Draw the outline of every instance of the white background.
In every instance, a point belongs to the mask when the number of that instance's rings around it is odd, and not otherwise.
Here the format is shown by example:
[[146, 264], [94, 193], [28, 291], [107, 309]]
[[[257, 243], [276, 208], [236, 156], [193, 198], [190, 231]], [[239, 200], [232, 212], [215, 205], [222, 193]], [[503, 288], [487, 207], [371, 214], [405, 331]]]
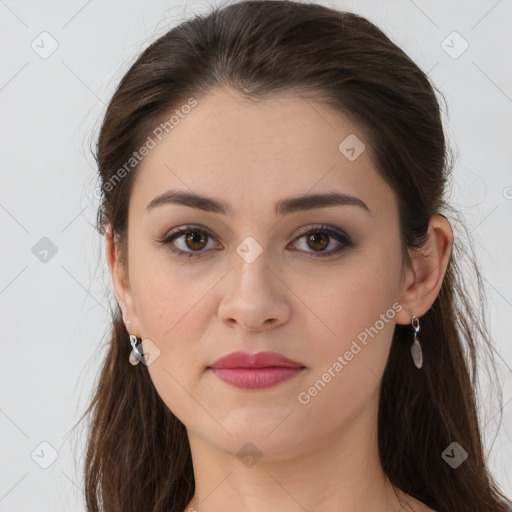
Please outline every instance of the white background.
[[[0, 201], [1, 248], [0, 301], [1, 350], [0, 363], [0, 511], [83, 511], [82, 488], [83, 432], [69, 433], [90, 398], [109, 321], [109, 303], [113, 303], [105, 264], [103, 242], [93, 228], [98, 202], [93, 192], [97, 185], [92, 150], [107, 103], [120, 79], [142, 49], [181, 19], [184, 3], [165, 1], [46, 1], [0, 0], [0, 110], [2, 147]], [[429, 75], [448, 100], [448, 133], [458, 157], [454, 173], [452, 202], [465, 216], [480, 261], [489, 303], [488, 321], [499, 356], [496, 360], [503, 390], [503, 422], [496, 437], [498, 411], [489, 411], [485, 431], [492, 472], [507, 495], [512, 497], [512, 342], [512, 238], [510, 224], [512, 217], [512, 68], [511, 1], [478, 1], [374, 0], [355, 2], [322, 2], [331, 7], [352, 9], [374, 22]], [[444, 40], [455, 30], [470, 44], [466, 52], [454, 59], [441, 47]], [[45, 30], [58, 42], [58, 49], [45, 60], [30, 47]], [[44, 264], [31, 251], [42, 237], [50, 238], [58, 252]], [[52, 449], [40, 442], [48, 442], [59, 454], [49, 469], [43, 469], [30, 457], [33, 451], [48, 462]], [[187, 3], [186, 16], [209, 9], [207, 3]], [[447, 41], [458, 50], [462, 40]], [[484, 386], [484, 397], [492, 392]]]

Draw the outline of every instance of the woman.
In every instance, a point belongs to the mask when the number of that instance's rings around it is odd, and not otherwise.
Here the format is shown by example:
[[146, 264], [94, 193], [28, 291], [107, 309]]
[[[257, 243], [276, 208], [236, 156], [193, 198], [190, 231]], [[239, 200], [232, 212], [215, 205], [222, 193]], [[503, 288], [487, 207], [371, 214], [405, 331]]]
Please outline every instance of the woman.
[[320, 511], [506, 511], [505, 499], [486, 467], [477, 413], [475, 370], [478, 333], [492, 347], [467, 296], [452, 248], [455, 243], [444, 196], [450, 168], [437, 98], [425, 74], [375, 26], [362, 17], [318, 5], [281, 1], [250, 1], [237, 3], [181, 23], [148, 47], [124, 76], [107, 109], [96, 150], [103, 195], [97, 226], [106, 239], [107, 258], [117, 302], [109, 349], [92, 404], [85, 474], [88, 511]]

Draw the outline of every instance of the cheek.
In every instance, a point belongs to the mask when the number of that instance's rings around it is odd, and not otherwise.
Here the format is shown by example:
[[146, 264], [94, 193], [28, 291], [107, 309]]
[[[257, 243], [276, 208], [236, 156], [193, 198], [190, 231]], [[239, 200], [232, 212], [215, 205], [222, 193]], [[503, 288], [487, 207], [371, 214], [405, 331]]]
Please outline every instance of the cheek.
[[209, 307], [204, 295], [209, 291], [202, 287], [189, 289], [178, 286], [175, 281], [170, 285], [165, 279], [150, 279], [142, 284], [137, 306], [143, 336], [150, 339], [158, 348], [159, 354], [148, 367], [149, 374], [158, 394], [169, 409], [186, 425], [192, 418], [204, 416], [204, 412], [190, 396], [195, 394], [194, 385], [203, 373], [208, 361], [200, 340], [204, 339], [204, 334], [207, 329], [206, 323], [211, 316], [205, 308]]
[[199, 279], [192, 279], [176, 265], [172, 267], [168, 261], [159, 254], [140, 251], [130, 259], [130, 278], [135, 304], [136, 312], [143, 338], [148, 339], [158, 347], [159, 355], [148, 367], [151, 378], [164, 403], [181, 419], [179, 413], [191, 409], [191, 398], [187, 390], [191, 390], [194, 380], [199, 378], [210, 359], [201, 342], [208, 330], [207, 325], [211, 320], [213, 308], [211, 292], [218, 281], [218, 276], [204, 276]]
[[311, 321], [311, 325], [316, 324], [319, 342], [315, 343], [315, 360], [320, 368], [327, 368], [336, 362], [338, 356], [346, 354], [344, 371], [347, 379], [349, 375], [357, 382], [363, 375], [373, 377], [381, 375], [386, 363], [394, 330], [396, 313], [401, 306], [396, 302], [400, 263], [398, 254], [389, 254], [385, 257], [377, 256], [380, 251], [371, 251], [368, 256], [357, 255], [358, 264], [341, 266], [318, 292], [309, 292], [306, 296], [309, 309], [315, 314]]
[[393, 307], [393, 295], [383, 286], [376, 287], [373, 281], [375, 276], [366, 271], [360, 275], [356, 272], [332, 283], [324, 297], [316, 302], [316, 310], [324, 323], [319, 327], [324, 334], [318, 337], [311, 354], [314, 358], [314, 365], [297, 398], [300, 409], [307, 413], [307, 418], [321, 418], [326, 425], [335, 425], [339, 426], [353, 418], [371, 401], [378, 399], [378, 390], [383, 372], [386, 365], [394, 329], [396, 311]]
[[181, 339], [182, 331], [188, 331], [200, 325], [198, 321], [201, 317], [197, 312], [203, 307], [201, 301], [215, 284], [214, 276], [203, 275], [198, 278], [191, 275], [187, 268], [187, 262], [180, 263], [163, 248], [147, 247], [142, 247], [132, 252], [129, 262], [130, 270], [130, 280], [134, 298], [137, 317], [141, 326], [142, 334], [146, 337], [153, 338], [164, 345], [176, 338]]

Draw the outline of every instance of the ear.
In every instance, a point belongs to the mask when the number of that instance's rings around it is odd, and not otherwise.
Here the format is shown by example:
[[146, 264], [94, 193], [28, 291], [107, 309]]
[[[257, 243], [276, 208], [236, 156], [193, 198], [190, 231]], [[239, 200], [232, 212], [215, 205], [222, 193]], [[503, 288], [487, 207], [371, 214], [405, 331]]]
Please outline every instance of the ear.
[[136, 312], [128, 275], [128, 269], [124, 267], [119, 256], [119, 247], [116, 246], [111, 227], [109, 224], [106, 228], [106, 253], [108, 265], [116, 298], [122, 314], [123, 320], [129, 334], [134, 334], [140, 338], [140, 328]]
[[428, 311], [439, 294], [451, 255], [453, 242], [453, 233], [450, 223], [445, 217], [435, 213], [430, 219], [428, 231], [428, 240], [425, 247], [411, 252], [411, 266], [406, 269], [402, 285], [399, 302], [404, 307], [397, 313], [396, 318], [398, 324], [406, 325], [411, 323], [412, 316], [421, 317]]

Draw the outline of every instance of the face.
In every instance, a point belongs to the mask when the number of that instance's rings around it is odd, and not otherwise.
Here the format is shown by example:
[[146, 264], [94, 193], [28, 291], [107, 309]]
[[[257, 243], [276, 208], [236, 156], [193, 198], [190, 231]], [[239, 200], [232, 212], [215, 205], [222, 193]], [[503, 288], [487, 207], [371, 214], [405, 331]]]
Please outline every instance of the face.
[[[204, 97], [143, 160], [133, 183], [128, 222], [128, 276], [122, 297], [130, 324], [129, 331], [144, 339], [144, 348], [157, 355], [148, 366], [151, 378], [164, 403], [186, 426], [190, 437], [233, 454], [249, 441], [270, 459], [310, 450], [354, 426], [359, 417], [376, 421], [380, 378], [385, 367], [397, 318], [402, 278], [397, 202], [393, 191], [378, 174], [370, 157], [369, 144], [356, 124], [310, 100], [291, 93], [253, 104], [224, 88]], [[225, 382], [210, 367], [218, 358], [238, 350], [250, 352], [273, 351], [301, 364], [302, 369], [287, 380], [266, 388], [246, 389]], [[226, 212], [206, 210], [163, 200], [148, 210], [148, 204], [169, 190], [213, 198], [226, 206]], [[307, 195], [335, 193], [353, 196], [352, 204], [297, 203], [295, 208], [284, 200]], [[276, 212], [276, 205], [289, 206]]]

